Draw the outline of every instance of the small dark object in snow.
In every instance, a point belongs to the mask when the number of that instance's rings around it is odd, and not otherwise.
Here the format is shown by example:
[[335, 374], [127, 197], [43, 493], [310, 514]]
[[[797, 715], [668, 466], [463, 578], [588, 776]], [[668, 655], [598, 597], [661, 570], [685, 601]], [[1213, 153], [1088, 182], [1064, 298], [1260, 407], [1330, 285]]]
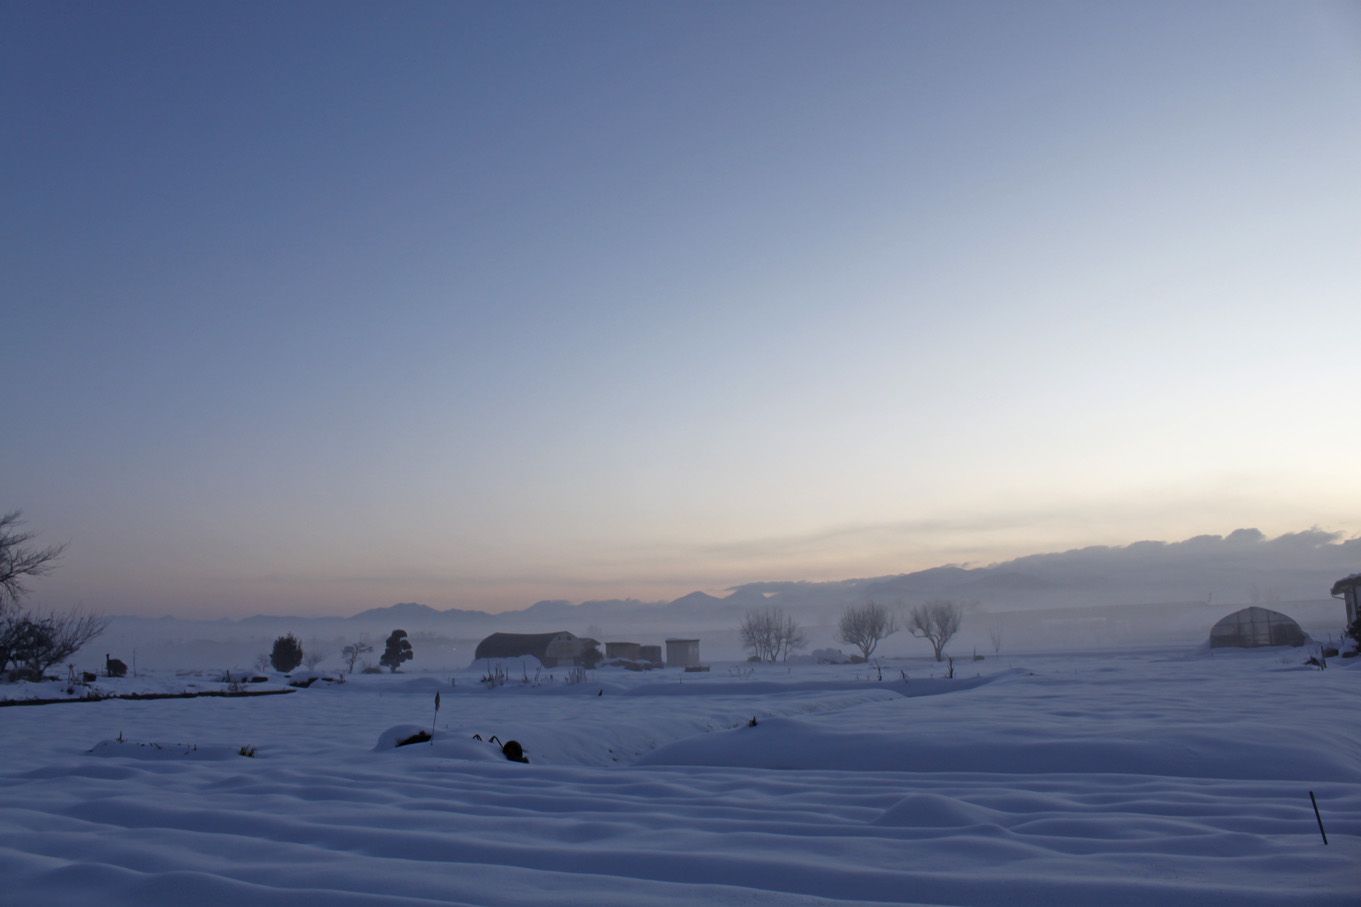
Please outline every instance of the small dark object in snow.
[[259, 675], [255, 675], [246, 679], [245, 682], [253, 684], [264, 683], [270, 682], [268, 676]]
[[255, 757], [257, 749], [254, 745], [244, 745], [239, 750], [239, 755], [246, 757]]
[[119, 659], [112, 658], [106, 652], [106, 672], [109, 677], [125, 677], [128, 669], [126, 663]]
[[289, 682], [290, 687], [303, 688], [308, 688], [318, 679], [314, 676], [303, 680], [294, 680]]
[[758, 726], [758, 721], [756, 716], [753, 716], [748, 723], [748, 727], [754, 727]]
[[432, 739], [431, 734], [422, 730], [408, 737], [398, 741], [395, 746], [399, 747], [428, 742]]
[[[496, 735], [492, 735], [487, 742], [496, 744], [508, 760], [526, 764], [530, 761], [525, 755], [521, 744], [515, 740], [508, 741], [503, 744]], [[472, 738], [482, 742], [481, 735], [475, 733]]]
[[603, 689], [599, 689], [597, 695], [599, 697], [603, 696]]
[[98, 680], [97, 674], [90, 672], [82, 672], [81, 677], [83, 683], [92, 683]]

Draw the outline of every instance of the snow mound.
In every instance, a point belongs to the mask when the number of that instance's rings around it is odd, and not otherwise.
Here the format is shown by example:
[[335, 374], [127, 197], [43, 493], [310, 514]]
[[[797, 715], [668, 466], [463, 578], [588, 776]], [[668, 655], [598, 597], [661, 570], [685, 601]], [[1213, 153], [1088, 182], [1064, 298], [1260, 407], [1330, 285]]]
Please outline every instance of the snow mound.
[[1187, 727], [1152, 729], [1142, 735], [1131, 725], [1102, 734], [1083, 727], [1071, 731], [1051, 725], [1036, 729], [998, 716], [993, 727], [966, 723], [945, 730], [890, 724], [877, 727], [847, 715], [844, 724], [785, 718], [762, 719], [759, 726], [691, 736], [658, 748], [639, 759], [641, 765], [697, 766], [799, 770], [1030, 773], [1072, 772], [1228, 778], [1356, 781], [1359, 760], [1352, 750], [1335, 745], [1328, 732], [1301, 728], [1269, 738], [1255, 727], [1215, 728]]
[[896, 827], [931, 828], [946, 828], [998, 824], [999, 813], [994, 810], [972, 804], [944, 795], [928, 793], [917, 793], [903, 798], [873, 821], [873, 825]]
[[479, 761], [507, 761], [496, 745], [437, 730], [434, 739], [430, 741], [399, 747], [399, 743], [418, 734], [429, 734], [429, 728], [414, 724], [402, 724], [393, 726], [382, 732], [373, 748], [373, 752], [396, 751], [410, 753], [418, 752], [441, 757]]
[[392, 749], [398, 747], [401, 742], [419, 734], [429, 734], [428, 728], [413, 724], [401, 724], [389, 728], [381, 733], [374, 747], [374, 751], [380, 751]]
[[429, 677], [421, 677], [394, 683], [388, 683], [383, 688], [384, 692], [393, 693], [424, 693], [432, 695], [437, 692], [449, 692], [452, 688], [448, 683]]

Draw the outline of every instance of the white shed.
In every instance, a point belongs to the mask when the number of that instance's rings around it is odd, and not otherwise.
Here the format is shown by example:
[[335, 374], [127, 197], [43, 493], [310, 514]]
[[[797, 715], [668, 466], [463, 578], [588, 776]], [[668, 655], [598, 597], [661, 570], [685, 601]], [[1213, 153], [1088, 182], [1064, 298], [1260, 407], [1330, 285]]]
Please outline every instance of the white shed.
[[666, 647], [666, 667], [681, 667], [698, 666], [700, 663], [698, 639], [667, 639], [665, 643]]

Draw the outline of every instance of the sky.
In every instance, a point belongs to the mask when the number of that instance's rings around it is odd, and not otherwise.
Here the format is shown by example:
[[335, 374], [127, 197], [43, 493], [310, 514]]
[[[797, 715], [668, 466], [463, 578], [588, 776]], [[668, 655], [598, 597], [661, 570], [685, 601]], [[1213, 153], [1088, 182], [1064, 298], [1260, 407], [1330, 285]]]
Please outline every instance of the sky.
[[183, 616], [344, 613], [401, 600], [500, 611], [544, 598], [661, 597], [767, 579], [832, 579], [1232, 530], [1361, 532], [1361, 346], [1361, 4], [1341, 3], [76, 3], [0, 1], [0, 378], [7, 393], [0, 453], [0, 510], [20, 508], [41, 540], [68, 544], [59, 570], [32, 585], [36, 604]]

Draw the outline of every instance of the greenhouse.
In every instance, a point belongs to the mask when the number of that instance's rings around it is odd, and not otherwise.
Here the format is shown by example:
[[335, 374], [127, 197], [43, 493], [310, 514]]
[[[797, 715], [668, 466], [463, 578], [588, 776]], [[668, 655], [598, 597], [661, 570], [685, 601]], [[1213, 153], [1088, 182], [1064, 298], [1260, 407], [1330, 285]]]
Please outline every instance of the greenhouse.
[[1211, 648], [1226, 647], [1302, 646], [1308, 638], [1297, 622], [1285, 614], [1267, 609], [1253, 606], [1231, 613], [1216, 623], [1210, 631], [1210, 644]]

